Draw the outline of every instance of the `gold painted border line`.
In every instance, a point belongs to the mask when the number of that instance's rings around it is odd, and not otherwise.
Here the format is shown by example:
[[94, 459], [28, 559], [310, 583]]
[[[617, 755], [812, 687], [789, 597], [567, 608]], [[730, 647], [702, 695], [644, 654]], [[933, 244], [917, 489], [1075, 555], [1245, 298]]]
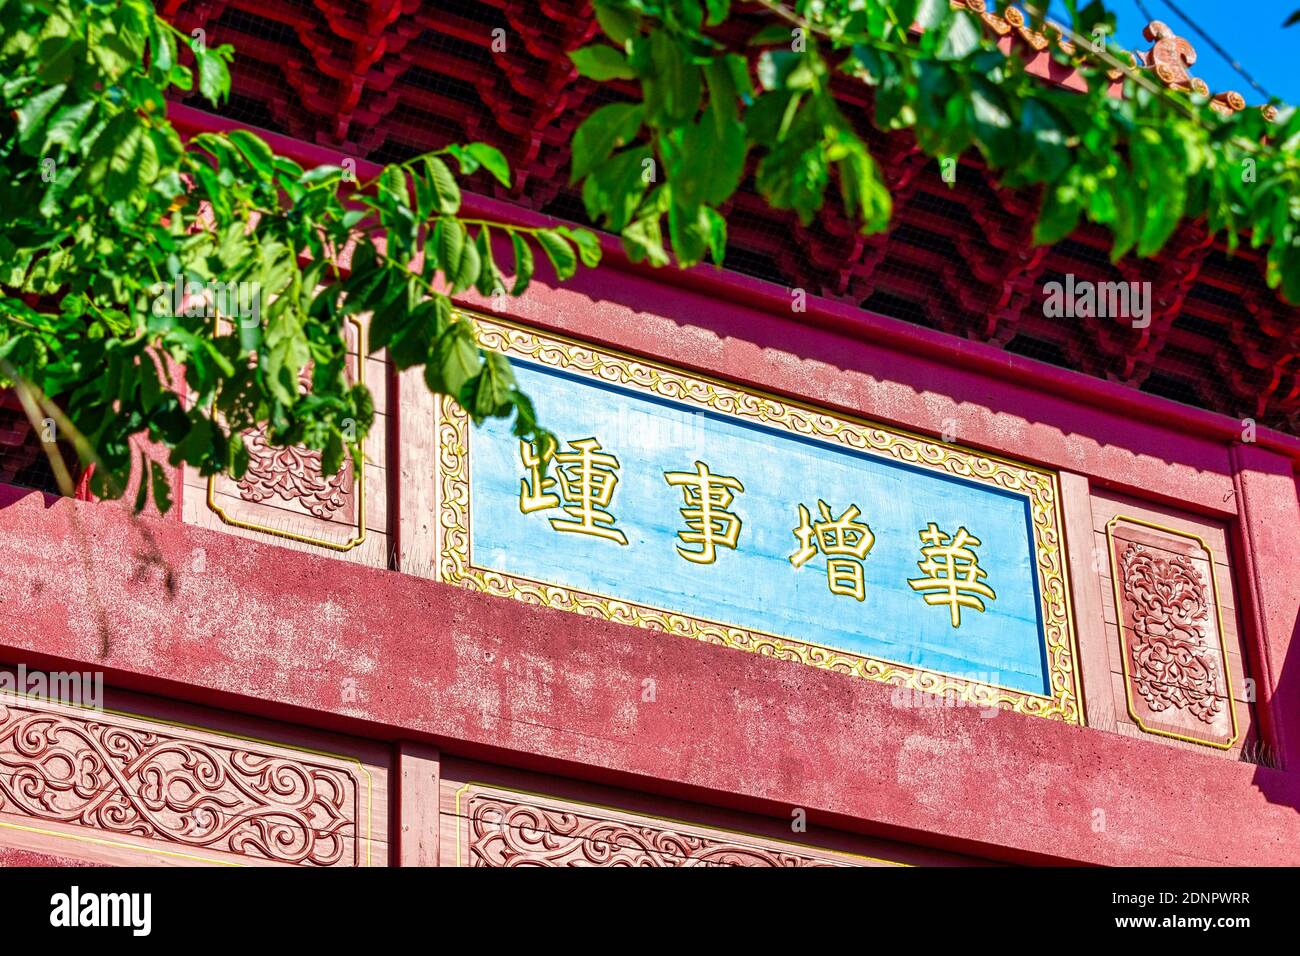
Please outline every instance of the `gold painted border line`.
[[[1115, 515], [1107, 523], [1106, 527], [1117, 628], [1119, 632], [1127, 709], [1135, 724], [1146, 733], [1210, 747], [1225, 751], [1234, 746], [1240, 735], [1232, 689], [1232, 679], [1216, 573], [1214, 551], [1200, 535], [1125, 515]], [[1157, 728], [1147, 726], [1137, 712], [1132, 692], [1132, 680], [1129, 662], [1130, 650], [1126, 635], [1133, 630], [1125, 626], [1116, 556], [1114, 528], [1121, 521], [1163, 532], [1172, 536], [1194, 541], [1203, 549], [1209, 564], [1211, 591], [1214, 600], [1216, 620], [1225, 680], [1225, 694], [1233, 733], [1226, 742], [1195, 737]]]
[[[230, 516], [216, 501], [216, 475], [209, 476], [207, 486], [207, 505], [224, 524], [240, 529], [254, 531], [339, 552], [349, 551], [363, 543], [367, 536], [365, 480], [365, 454], [354, 474], [354, 492], [357, 496], [358, 506], [358, 522], [354, 527], [357, 533], [347, 541], [339, 542], [241, 520]], [[346, 320], [353, 324], [357, 332], [358, 384], [365, 385], [366, 331], [364, 324], [355, 316], [348, 316]]]
[[[468, 418], [455, 402], [444, 397], [439, 406], [439, 578], [450, 583], [608, 619], [818, 666], [931, 694], [958, 693], [963, 701], [1082, 724], [1077, 671], [1078, 649], [1062, 535], [1063, 519], [1059, 482], [1054, 472], [999, 456], [975, 451], [854, 416], [831, 412], [808, 404], [526, 326], [461, 310], [476, 326], [476, 332], [501, 339], [498, 350], [576, 375], [636, 392], [648, 392], [686, 406], [706, 409], [722, 416], [785, 431], [830, 447], [987, 486], [1026, 498], [1031, 528], [1050, 693], [1043, 695], [973, 681], [885, 659], [708, 620], [615, 597], [580, 591], [474, 566], [470, 552]], [[637, 379], [628, 366], [639, 366], [654, 378], [667, 375], [678, 387], [664, 393]], [[846, 428], [863, 442], [858, 446], [817, 432], [817, 423], [830, 423], [839, 435]], [[804, 432], [781, 420], [795, 409], [814, 427]], [[997, 465], [1022, 487], [1009, 487], [996, 481]], [[620, 376], [615, 382], [598, 374], [602, 365], [612, 365]], [[913, 457], [889, 453], [901, 440]], [[511, 339], [511, 333], [531, 341], [531, 352]], [[966, 472], [943, 467], [949, 457], [961, 463]], [[690, 392], [688, 386], [704, 386], [706, 399]], [[924, 457], [925, 447], [939, 452], [938, 459]], [[753, 410], [754, 398], [770, 406]]]
[[[773, 843], [798, 849], [804, 852], [817, 851], [894, 867], [911, 868], [915, 865], [868, 855], [808, 844], [744, 831], [665, 816], [645, 813], [611, 805], [568, 798], [480, 781], [468, 781], [456, 791], [455, 810], [457, 820], [456, 867], [462, 868], [462, 844], [467, 850], [469, 819], [462, 808], [462, 798], [473, 787], [544, 800], [613, 813], [623, 814], [655, 822], [671, 824], [676, 827], [687, 827], [744, 838], [749, 841], [766, 840]], [[755, 849], [765, 848], [755, 843]]]
[[[88, 844], [149, 853], [191, 861], [208, 865], [247, 868], [248, 864], [233, 861], [229, 861], [166, 850], [157, 850], [133, 844], [107, 839], [89, 837], [41, 828], [0, 821], [0, 829], [5, 829], [36, 834]], [[38, 850], [30, 852], [42, 852]]]
[[[366, 849], [364, 866], [372, 867], [373, 822], [373, 778], [368, 768], [356, 757], [220, 730], [210, 727], [169, 720], [108, 708], [97, 708], [65, 701], [21, 693], [0, 687], [0, 692], [19, 699], [57, 705], [96, 714], [106, 714], [140, 721], [149, 724], [210, 734], [218, 737], [266, 746], [340, 761], [354, 766], [365, 780], [365, 804], [366, 832], [364, 838]], [[0, 827], [40, 833], [80, 842], [99, 843], [149, 853], [158, 853], [221, 865], [244, 867], [248, 864], [196, 856], [175, 851], [163, 851], [131, 844], [46, 830], [22, 825], [0, 822]]]

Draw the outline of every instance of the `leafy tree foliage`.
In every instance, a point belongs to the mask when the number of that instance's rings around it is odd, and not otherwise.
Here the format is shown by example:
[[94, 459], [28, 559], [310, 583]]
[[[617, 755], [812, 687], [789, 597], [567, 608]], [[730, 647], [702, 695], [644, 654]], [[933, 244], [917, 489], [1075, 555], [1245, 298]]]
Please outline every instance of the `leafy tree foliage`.
[[[1074, 93], [1029, 74], [1021, 57], [1004, 55], [988, 42], [976, 18], [943, 0], [797, 0], [791, 4], [757, 0], [772, 21], [735, 45], [730, 0], [595, 0], [595, 12], [607, 41], [572, 53], [577, 70], [596, 81], [639, 85], [640, 101], [607, 106], [591, 115], [574, 133], [572, 169], [592, 219], [621, 234], [629, 255], [655, 262], [694, 263], [707, 256], [720, 263], [726, 225], [717, 209], [738, 189], [750, 153], [757, 154], [755, 186], [772, 207], [793, 210], [808, 223], [836, 185], [846, 209], [870, 233], [889, 226], [890, 192], [861, 135], [838, 107], [830, 84], [841, 74], [869, 85], [874, 95], [872, 121], [882, 130], [912, 129], [923, 151], [942, 160], [975, 149], [1008, 187], [1043, 186], [1043, 202], [1034, 237], [1042, 244], [1063, 239], [1085, 218], [1113, 233], [1113, 257], [1154, 255], [1185, 217], [1204, 217], [1212, 230], [1268, 247], [1268, 283], [1300, 303], [1300, 116], [1289, 108], [1271, 125], [1257, 109], [1226, 118], [1207, 108], [1206, 100], [1172, 92], [1146, 78], [1126, 78], [1124, 98], [1109, 96], [1109, 67], [1133, 64], [1129, 55], [1104, 46], [1114, 20], [1098, 2], [1080, 11], [1070, 2], [1075, 34], [1085, 39], [1073, 57], [1051, 48], [1089, 83], [1086, 92]], [[747, 52], [759, 49], [757, 84], [751, 86]]]
[[[476, 420], [511, 416], [520, 437], [537, 438], [536, 414], [503, 356], [479, 349], [469, 324], [453, 313], [450, 297], [472, 287], [485, 295], [523, 293], [539, 255], [546, 255], [561, 280], [599, 259], [599, 242], [586, 229], [531, 229], [460, 218], [460, 176], [489, 175], [508, 184], [510, 168], [499, 150], [487, 144], [454, 145], [384, 169], [374, 182], [360, 183], [337, 165], [305, 170], [247, 131], [199, 135], [184, 143], [166, 118], [165, 94], [194, 87], [214, 105], [229, 93], [231, 47], [207, 48], [189, 42], [142, 0], [88, 4], [75, 0], [3, 0], [0, 4], [0, 163], [0, 385], [14, 384], [37, 420], [50, 416], [95, 467], [91, 486], [99, 496], [120, 496], [132, 471], [131, 437], [142, 432], [203, 473], [243, 474], [248, 459], [239, 433], [263, 424], [273, 444], [301, 443], [322, 451], [324, 469], [337, 472], [346, 453], [357, 461], [374, 413], [370, 392], [345, 380], [347, 317], [370, 312], [369, 347], [386, 348], [398, 368], [422, 367], [430, 389], [454, 396]], [[212, 281], [240, 291], [239, 302], [256, 307], [221, 321], [206, 298]], [[169, 505], [164, 469], [154, 464], [147, 470], [159, 508]], [[508, 281], [495, 257], [494, 236], [513, 248], [513, 278]], [[343, 277], [338, 262], [346, 249], [351, 267]]]
[[[536, 440], [541, 426], [504, 357], [479, 349], [469, 325], [453, 311], [451, 297], [472, 287], [484, 295], [522, 295], [542, 254], [562, 281], [600, 260], [596, 236], [583, 229], [532, 229], [460, 217], [461, 178], [491, 176], [508, 185], [510, 170], [502, 154], [489, 144], [454, 145], [385, 169], [374, 182], [355, 183], [343, 167], [303, 169], [245, 130], [181, 139], [164, 114], [168, 90], [197, 90], [214, 105], [229, 93], [230, 48], [195, 45], [156, 15], [148, 0], [0, 0], [0, 385], [15, 385], [33, 420], [51, 416], [95, 470], [92, 489], [101, 496], [121, 495], [134, 467], [129, 439], [143, 433], [204, 474], [242, 474], [248, 460], [239, 434], [264, 425], [272, 442], [321, 449], [327, 471], [358, 457], [373, 416], [371, 395], [345, 380], [347, 318], [371, 313], [369, 348], [387, 348], [398, 368], [422, 367], [430, 389], [452, 395], [474, 418], [513, 417], [516, 434]], [[1042, 186], [1037, 241], [1056, 242], [1085, 218], [1112, 231], [1114, 256], [1156, 254], [1185, 216], [1203, 217], [1212, 229], [1268, 248], [1268, 282], [1300, 303], [1300, 116], [1288, 108], [1270, 125], [1256, 109], [1221, 118], [1203, 102], [1130, 77], [1124, 98], [1108, 96], [1105, 69], [1124, 55], [1103, 45], [1110, 19], [1098, 2], [1071, 12], [1076, 33], [1103, 41], [1068, 58], [1089, 84], [1080, 94], [1043, 82], [989, 44], [976, 20], [943, 0], [757, 0], [767, 25], [737, 42], [731, 0], [593, 0], [604, 41], [571, 54], [577, 70], [625, 95], [594, 113], [574, 132], [571, 168], [591, 220], [620, 235], [630, 257], [659, 265], [725, 260], [726, 222], [721, 211], [753, 163], [755, 186], [769, 204], [811, 220], [832, 188], [867, 233], [888, 227], [890, 192], [860, 132], [836, 104], [831, 82], [862, 81], [874, 90], [873, 122], [882, 129], [911, 129], [925, 152], [942, 160], [976, 150], [1009, 187]], [[220, 321], [192, 305], [188, 290], [214, 282], [258, 290], [259, 313]], [[169, 505], [163, 468], [146, 467], [137, 508], [150, 481], [159, 508]], [[508, 247], [513, 261], [509, 280], [495, 256]], [[167, 300], [179, 277], [187, 295]]]

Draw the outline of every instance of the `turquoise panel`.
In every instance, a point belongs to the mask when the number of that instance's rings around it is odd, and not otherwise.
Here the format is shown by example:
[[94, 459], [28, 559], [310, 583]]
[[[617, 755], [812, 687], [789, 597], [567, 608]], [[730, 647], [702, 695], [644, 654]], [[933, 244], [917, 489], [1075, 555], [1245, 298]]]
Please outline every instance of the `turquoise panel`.
[[[1030, 512], [1025, 496], [690, 407], [513, 358], [520, 387], [535, 399], [541, 420], [560, 438], [562, 455], [575, 451], [566, 443], [592, 437], [618, 461], [617, 480], [607, 509], [628, 544], [555, 529], [549, 519], [571, 520], [558, 507], [524, 514], [520, 507], [521, 481], [529, 475], [508, 425], [498, 421], [470, 430], [470, 536], [472, 565], [530, 579], [1041, 695], [1049, 693]], [[685, 492], [665, 481], [665, 472], [695, 472], [699, 460], [715, 475], [733, 477], [743, 485], [725, 511], [741, 521], [735, 549], [719, 546], [713, 564], [688, 562], [676, 549], [700, 551], [700, 543], [683, 543]], [[826, 502], [833, 520], [856, 504], [875, 541], [861, 562], [862, 598], [831, 592], [827, 554], [820, 551], [796, 568], [789, 559], [799, 551], [799, 504], [807, 506], [812, 521], [822, 521], [818, 500]], [[956, 628], [948, 604], [926, 604], [924, 593], [947, 595], [944, 557], [932, 555], [938, 567], [927, 575], [918, 567], [925, 544], [918, 535], [933, 522], [944, 537], [931, 541], [943, 547], [963, 527], [981, 543], [969, 548], [996, 598], [977, 595], [985, 610], [962, 606]], [[920, 592], [908, 580], [940, 582], [941, 591]], [[565, 504], [574, 504], [583, 489], [575, 480]], [[965, 581], [971, 566], [959, 560], [956, 575]], [[554, 480], [561, 463], [551, 462], [549, 475]]]

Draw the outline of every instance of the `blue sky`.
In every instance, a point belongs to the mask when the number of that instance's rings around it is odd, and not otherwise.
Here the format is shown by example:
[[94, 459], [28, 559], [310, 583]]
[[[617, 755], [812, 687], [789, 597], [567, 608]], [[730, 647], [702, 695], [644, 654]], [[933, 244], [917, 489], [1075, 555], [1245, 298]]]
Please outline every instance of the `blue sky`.
[[[1268, 91], [1288, 103], [1300, 104], [1300, 71], [1295, 67], [1300, 57], [1300, 24], [1284, 29], [1281, 25], [1293, 11], [1300, 8], [1300, 0], [1173, 0], [1175, 5], [1221, 45]], [[1191, 73], [1205, 80], [1213, 94], [1231, 89], [1240, 92], [1251, 105], [1266, 100], [1174, 12], [1165, 0], [1141, 0], [1153, 18], [1167, 23], [1177, 34], [1188, 39], [1199, 55]], [[1127, 49], [1150, 49], [1140, 33], [1148, 21], [1136, 0], [1102, 0], [1118, 19], [1117, 41]], [[1051, 0], [1052, 14], [1064, 20], [1064, 4], [1059, 0]], [[1086, 6], [1086, 0], [1080, 0], [1079, 7]]]

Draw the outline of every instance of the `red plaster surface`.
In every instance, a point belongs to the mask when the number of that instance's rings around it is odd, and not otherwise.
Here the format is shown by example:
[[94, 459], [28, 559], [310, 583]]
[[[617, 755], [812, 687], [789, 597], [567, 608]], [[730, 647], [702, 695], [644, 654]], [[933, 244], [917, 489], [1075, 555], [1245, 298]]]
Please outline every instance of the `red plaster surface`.
[[0, 846], [0, 867], [92, 867], [106, 865], [98, 863], [84, 861], [80, 859]]
[[1241, 444], [1233, 449], [1236, 478], [1235, 494], [1241, 505], [1241, 531], [1237, 545], [1243, 596], [1243, 615], [1249, 630], [1259, 636], [1254, 644], [1254, 672], [1260, 675], [1258, 694], [1261, 716], [1290, 769], [1300, 771], [1300, 549], [1300, 492], [1292, 462], [1272, 452]]
[[[129, 520], [121, 504], [51, 503], [38, 494], [0, 488], [0, 662], [104, 669], [111, 684], [382, 739], [424, 739], [450, 754], [493, 760], [789, 818], [790, 807], [806, 808], [810, 821], [1009, 860], [1141, 864], [1293, 864], [1300, 861], [1300, 776], [1116, 735], [1003, 712], [988, 720], [969, 710], [894, 708], [888, 687], [798, 665], [471, 593], [414, 577], [354, 566], [160, 519]], [[343, 704], [340, 684], [349, 676], [357, 680], [357, 701]], [[655, 702], [642, 702], [644, 679], [656, 681]]]

